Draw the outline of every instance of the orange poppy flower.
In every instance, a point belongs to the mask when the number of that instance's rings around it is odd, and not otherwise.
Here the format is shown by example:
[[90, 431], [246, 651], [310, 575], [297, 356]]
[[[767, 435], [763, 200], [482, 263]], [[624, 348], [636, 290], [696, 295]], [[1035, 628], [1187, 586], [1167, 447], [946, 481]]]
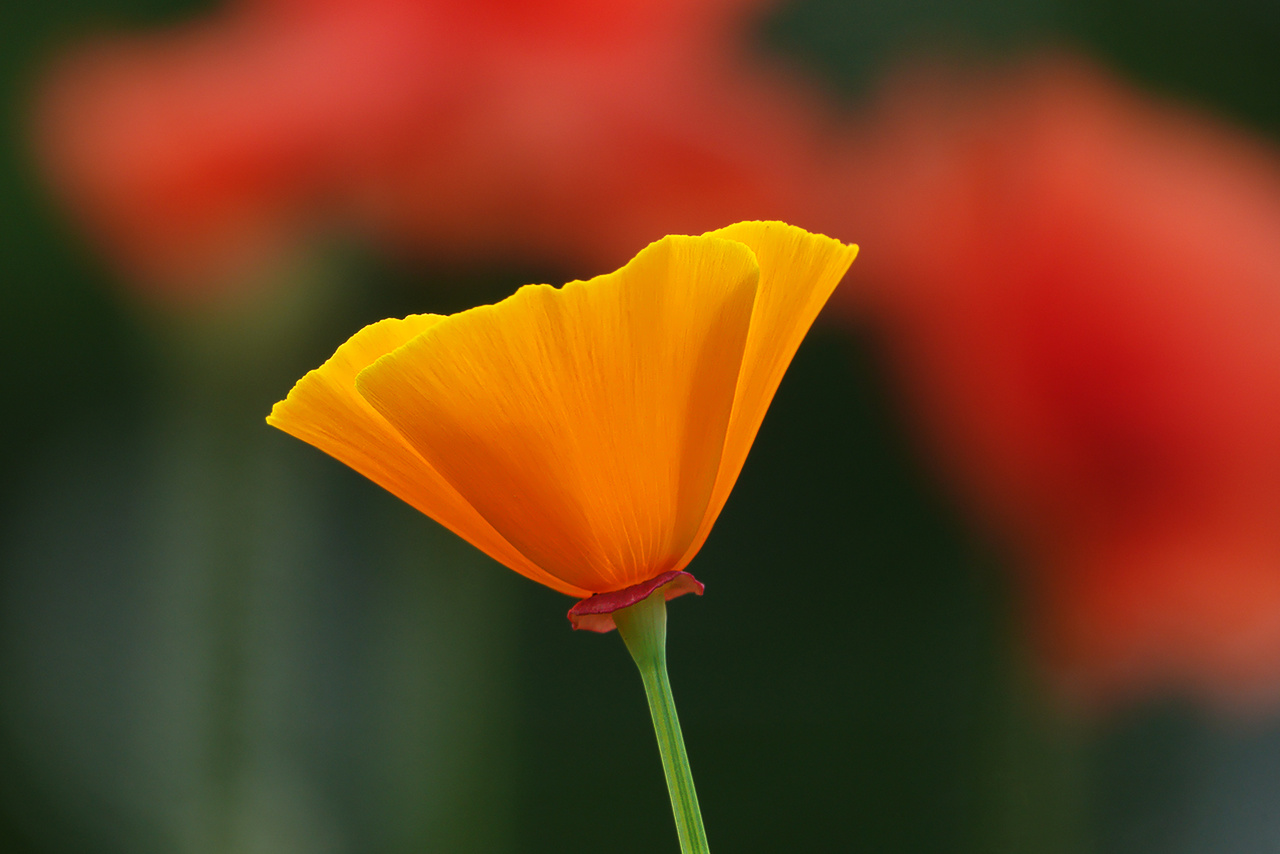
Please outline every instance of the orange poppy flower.
[[[315, 446], [373, 480], [515, 571], [570, 596], [583, 597], [629, 590], [641, 598], [667, 583], [667, 598], [701, 587], [681, 572], [700, 548], [727, 499], [782, 375], [810, 325], [854, 258], [858, 248], [778, 222], [745, 222], [697, 237], [669, 236], [650, 245], [619, 271], [557, 288], [530, 284], [502, 302], [449, 316], [419, 315], [373, 323], [353, 336], [322, 367], [307, 374], [270, 414], [267, 422]], [[570, 616], [576, 627], [607, 632], [615, 624], [598, 599]]]

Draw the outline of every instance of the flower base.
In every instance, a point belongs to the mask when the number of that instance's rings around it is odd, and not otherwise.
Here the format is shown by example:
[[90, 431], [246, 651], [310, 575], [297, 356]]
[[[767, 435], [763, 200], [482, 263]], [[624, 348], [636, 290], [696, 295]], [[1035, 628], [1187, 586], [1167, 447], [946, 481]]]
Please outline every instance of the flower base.
[[703, 594], [704, 585], [690, 574], [683, 571], [668, 571], [649, 580], [617, 591], [595, 594], [580, 601], [571, 608], [567, 615], [573, 629], [606, 633], [615, 629], [614, 612], [633, 605], [647, 598], [661, 588], [666, 602], [688, 593]]

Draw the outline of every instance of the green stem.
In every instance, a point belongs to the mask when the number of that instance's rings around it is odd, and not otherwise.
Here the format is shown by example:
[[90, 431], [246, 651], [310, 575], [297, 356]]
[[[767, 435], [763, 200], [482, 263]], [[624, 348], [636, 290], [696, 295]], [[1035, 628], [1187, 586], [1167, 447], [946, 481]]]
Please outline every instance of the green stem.
[[620, 634], [640, 671], [648, 700], [671, 801], [682, 854], [709, 854], [709, 849], [668, 676], [666, 661], [666, 609], [664, 593], [660, 590], [644, 600], [614, 613], [614, 618]]

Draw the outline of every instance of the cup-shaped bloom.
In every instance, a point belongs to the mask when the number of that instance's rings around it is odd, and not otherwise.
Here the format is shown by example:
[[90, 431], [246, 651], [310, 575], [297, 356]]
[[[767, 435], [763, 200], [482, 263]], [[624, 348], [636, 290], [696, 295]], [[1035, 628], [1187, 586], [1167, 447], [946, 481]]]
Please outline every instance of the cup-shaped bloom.
[[[502, 302], [449, 316], [423, 315], [380, 321], [356, 333], [320, 368], [307, 374], [273, 410], [267, 422], [319, 448], [381, 485], [508, 567], [558, 591], [577, 597], [619, 591], [684, 568], [700, 548], [728, 497], [782, 375], [809, 327], [854, 258], [857, 248], [778, 222], [746, 222], [700, 236], [670, 236], [653, 243], [617, 272], [563, 286], [529, 285]], [[608, 631], [613, 621], [606, 617], [586, 627]]]

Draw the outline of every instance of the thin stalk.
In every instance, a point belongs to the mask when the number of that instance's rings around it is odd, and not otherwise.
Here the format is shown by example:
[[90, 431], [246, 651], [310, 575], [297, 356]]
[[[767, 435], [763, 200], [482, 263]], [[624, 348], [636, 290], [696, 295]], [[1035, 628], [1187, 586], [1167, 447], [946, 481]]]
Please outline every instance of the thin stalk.
[[640, 670], [655, 730], [678, 834], [682, 854], [709, 854], [709, 848], [668, 676], [666, 660], [666, 609], [664, 593], [660, 590], [644, 600], [614, 613], [614, 617], [619, 633]]

